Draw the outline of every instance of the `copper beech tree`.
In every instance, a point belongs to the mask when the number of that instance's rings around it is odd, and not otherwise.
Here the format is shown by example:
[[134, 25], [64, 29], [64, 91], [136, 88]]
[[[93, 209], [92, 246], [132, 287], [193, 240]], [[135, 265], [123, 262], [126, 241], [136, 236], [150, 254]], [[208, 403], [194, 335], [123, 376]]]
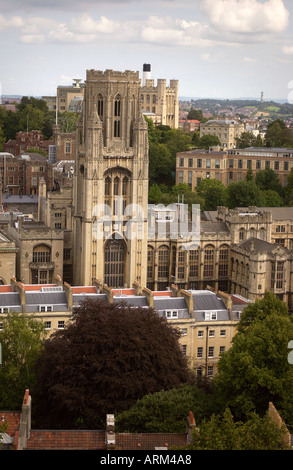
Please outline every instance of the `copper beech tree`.
[[34, 419], [39, 428], [78, 428], [96, 429], [104, 425], [106, 414], [121, 412], [129, 408], [139, 399], [148, 394], [178, 387], [183, 383], [191, 383], [193, 378], [188, 366], [186, 358], [183, 354], [178, 340], [180, 333], [163, 319], [151, 308], [133, 308], [123, 303], [115, 304], [88, 299], [73, 311], [73, 321], [63, 330], [57, 332], [45, 342], [45, 346], [37, 364], [37, 384], [32, 394]]

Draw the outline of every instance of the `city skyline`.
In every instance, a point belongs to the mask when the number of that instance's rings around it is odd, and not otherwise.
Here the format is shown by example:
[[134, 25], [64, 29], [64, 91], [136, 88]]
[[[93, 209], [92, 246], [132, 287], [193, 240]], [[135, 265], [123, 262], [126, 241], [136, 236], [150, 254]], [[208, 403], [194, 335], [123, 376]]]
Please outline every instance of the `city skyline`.
[[205, 97], [227, 99], [246, 97], [260, 98], [262, 91], [265, 99], [287, 99], [292, 103], [293, 77], [291, 65], [293, 54], [293, 25], [292, 20], [293, 4], [288, 0], [186, 0], [182, 2], [167, 0], [150, 1], [140, 0], [91, 0], [71, 1], [65, 0], [46, 2], [42, 0], [3, 0], [0, 18], [0, 40], [3, 62], [0, 76], [1, 94], [34, 96], [55, 95], [57, 86], [72, 84], [74, 78], [85, 79], [87, 69], [106, 69], [139, 71], [142, 77], [143, 63], [151, 63], [153, 79], [179, 79], [179, 97]]

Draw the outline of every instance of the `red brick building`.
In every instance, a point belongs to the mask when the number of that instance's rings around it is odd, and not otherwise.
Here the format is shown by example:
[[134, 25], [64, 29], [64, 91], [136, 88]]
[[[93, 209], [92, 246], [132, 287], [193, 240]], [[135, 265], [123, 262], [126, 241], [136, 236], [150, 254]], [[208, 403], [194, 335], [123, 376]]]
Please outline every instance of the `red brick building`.
[[44, 151], [48, 154], [48, 147], [53, 144], [53, 140], [44, 140], [39, 130], [33, 130], [29, 132], [23, 132], [21, 131], [16, 134], [16, 139], [11, 139], [7, 142], [3, 144], [3, 148], [4, 152], [10, 153], [16, 157], [28, 151], [26, 149], [35, 148]]
[[53, 175], [52, 166], [48, 163], [48, 159], [43, 155], [31, 153], [24, 156], [15, 157], [5, 153], [0, 153], [0, 183], [2, 183], [2, 191], [12, 195], [29, 195], [38, 194], [38, 188], [40, 179], [43, 178], [46, 182], [48, 187], [51, 188], [53, 184]]

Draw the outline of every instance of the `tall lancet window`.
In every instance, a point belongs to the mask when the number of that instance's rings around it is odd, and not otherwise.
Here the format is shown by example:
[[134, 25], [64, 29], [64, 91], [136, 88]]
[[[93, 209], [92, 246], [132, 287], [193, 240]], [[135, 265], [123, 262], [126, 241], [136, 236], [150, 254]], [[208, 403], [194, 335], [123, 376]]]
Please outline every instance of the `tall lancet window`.
[[98, 95], [97, 108], [98, 114], [101, 120], [103, 119], [104, 107], [104, 103], [103, 98], [101, 94]]
[[121, 99], [120, 95], [117, 95], [114, 101], [114, 137], [116, 137], [116, 138], [121, 136]]

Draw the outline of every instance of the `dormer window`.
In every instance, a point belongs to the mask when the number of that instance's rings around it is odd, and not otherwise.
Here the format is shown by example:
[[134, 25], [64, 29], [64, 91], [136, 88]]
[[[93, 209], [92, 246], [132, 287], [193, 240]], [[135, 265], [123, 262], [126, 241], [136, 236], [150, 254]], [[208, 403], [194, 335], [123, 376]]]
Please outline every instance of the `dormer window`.
[[204, 312], [204, 317], [206, 321], [213, 320], [217, 320], [217, 312], [209, 311], [211, 312]]
[[53, 310], [53, 306], [51, 305], [39, 305], [39, 312], [52, 312]]
[[166, 318], [178, 318], [178, 310], [166, 310], [166, 312], [165, 310]]

